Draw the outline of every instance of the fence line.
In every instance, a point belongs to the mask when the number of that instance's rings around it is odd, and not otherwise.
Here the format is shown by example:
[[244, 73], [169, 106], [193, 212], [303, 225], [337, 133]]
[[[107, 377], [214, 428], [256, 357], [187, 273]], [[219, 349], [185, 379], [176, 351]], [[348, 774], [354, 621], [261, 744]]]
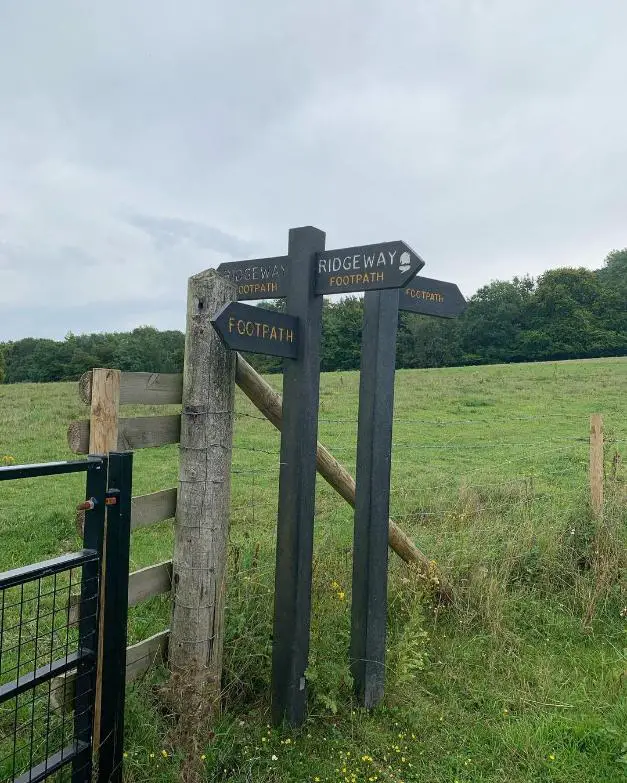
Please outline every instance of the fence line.
[[[563, 435], [541, 440], [456, 442], [453, 438], [444, 443], [416, 443], [401, 441], [393, 443], [393, 460], [395, 452], [416, 453], [448, 451], [469, 453], [501, 449], [530, 449], [534, 458], [551, 452], [564, 453], [589, 441], [588, 437]], [[119, 407], [132, 404], [169, 405], [182, 403], [182, 376], [178, 374], [138, 373], [121, 372], [120, 377]], [[121, 418], [119, 414], [116, 423], [118, 428], [116, 446], [127, 448], [151, 448], [178, 442], [180, 434], [180, 415]], [[234, 410], [235, 417], [271, 422], [280, 429], [281, 396], [264, 381], [238, 355], [236, 380], [243, 390], [260, 409], [260, 414]], [[172, 519], [176, 512], [177, 488], [170, 488], [132, 498], [132, 530]], [[448, 419], [444, 420], [396, 416], [394, 422], [400, 424], [427, 424], [439, 427], [524, 422], [553, 421], [557, 419], [580, 420], [579, 414], [548, 413], [540, 415]], [[351, 504], [354, 497], [354, 480], [326, 449], [319, 444], [318, 469], [335, 490]], [[260, 468], [232, 467], [232, 475], [251, 477], [251, 503], [230, 508], [230, 514], [248, 512], [255, 515], [256, 493], [255, 476], [279, 475], [280, 463]], [[88, 421], [72, 422], [68, 431], [68, 440], [75, 451], [88, 451], [93, 417]], [[516, 484], [538, 477], [533, 475], [477, 484], [462, 480], [456, 491]], [[93, 406], [94, 373], [86, 373], [79, 382], [79, 396]], [[262, 454], [278, 458], [280, 449], [234, 444], [234, 450], [243, 454]], [[169, 592], [164, 569], [168, 564], [158, 564], [142, 571], [158, 574], [159, 595]], [[357, 418], [336, 418], [320, 416], [320, 424], [357, 424]], [[415, 518], [416, 513], [423, 516], [434, 516], [452, 513], [449, 508], [401, 515], [399, 519]], [[336, 443], [330, 446], [338, 454], [356, 453], [355, 445]], [[518, 452], [498, 461], [500, 466], [516, 463], [524, 456]], [[423, 479], [423, 486], [431, 492], [439, 488], [451, 490], [451, 483], [431, 485]], [[482, 467], [466, 473], [464, 478], [472, 480], [488, 468]], [[612, 436], [605, 441], [608, 445], [624, 442]], [[551, 474], [551, 479], [568, 474], [569, 469]], [[400, 552], [409, 539], [401, 532]], [[400, 555], [412, 560], [411, 550]], [[255, 398], [255, 392], [263, 395], [261, 401]], [[339, 485], [334, 471], [339, 471]]]

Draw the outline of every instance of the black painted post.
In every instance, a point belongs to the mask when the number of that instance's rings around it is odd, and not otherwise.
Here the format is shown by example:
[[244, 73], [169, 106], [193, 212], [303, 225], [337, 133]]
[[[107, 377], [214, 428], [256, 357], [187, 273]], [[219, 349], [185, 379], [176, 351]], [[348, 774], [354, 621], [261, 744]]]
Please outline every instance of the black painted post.
[[133, 453], [111, 453], [109, 455], [109, 488], [108, 495], [116, 504], [108, 506], [107, 540], [106, 547], [107, 554], [104, 578], [105, 592], [103, 639], [101, 720], [99, 759], [99, 780], [108, 783], [122, 783], [124, 726], [129, 569]]
[[312, 227], [290, 229], [288, 252], [291, 262], [291, 271], [287, 289], [286, 312], [299, 319], [299, 358], [287, 361], [283, 379], [283, 421], [281, 431], [280, 470], [276, 561], [272, 677], [272, 716], [275, 726], [284, 721], [292, 725], [300, 725], [305, 717], [307, 693], [305, 679], [309, 647], [314, 509], [315, 502], [317, 429], [318, 419], [322, 297], [314, 295], [314, 276], [315, 254], [324, 250], [325, 233]]
[[[81, 608], [79, 624], [79, 650], [92, 650], [97, 659], [99, 624], [100, 569], [102, 564], [106, 507], [105, 498], [107, 485], [108, 459], [104, 455], [101, 462], [94, 461], [88, 468], [86, 480], [86, 500], [93, 498], [96, 502], [93, 508], [85, 513], [83, 548], [94, 550], [98, 553], [98, 561], [83, 565], [81, 585]], [[76, 741], [86, 744], [86, 749], [75, 757], [72, 763], [72, 783], [81, 783], [92, 778], [92, 747], [96, 678], [95, 663], [84, 660], [77, 667], [74, 703], [74, 729]]]
[[351, 668], [358, 702], [369, 709], [373, 707], [383, 698], [384, 684], [387, 602], [388, 530], [395, 367], [399, 289], [366, 292], [364, 299], [364, 315], [362, 336], [354, 529], [351, 634]]

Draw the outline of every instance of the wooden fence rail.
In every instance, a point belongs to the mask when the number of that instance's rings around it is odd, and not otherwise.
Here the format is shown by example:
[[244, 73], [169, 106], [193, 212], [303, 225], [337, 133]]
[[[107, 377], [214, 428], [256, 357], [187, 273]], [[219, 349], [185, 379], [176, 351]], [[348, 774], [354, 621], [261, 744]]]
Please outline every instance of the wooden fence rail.
[[[120, 376], [120, 401], [132, 399], [134, 404], [150, 404], [154, 402], [153, 388], [166, 388], [170, 391], [162, 396], [171, 404], [180, 404], [182, 400], [182, 376], [145, 373], [122, 372]], [[259, 410], [278, 430], [282, 427], [282, 398], [254, 369], [241, 355], [237, 353], [236, 372], [236, 383]], [[436, 583], [436, 593], [442, 602], [451, 603], [453, 596], [452, 587], [436, 565], [423, 553], [394, 521], [390, 519], [389, 530], [389, 545], [396, 554], [408, 563], [416, 565]], [[317, 469], [321, 476], [353, 507], [355, 502], [355, 482], [353, 477], [333, 455], [319, 442], [317, 448]], [[82, 400], [87, 403], [91, 400], [92, 388], [92, 372], [87, 372], [79, 382], [79, 391]], [[141, 422], [146, 429], [154, 419], [167, 417], [145, 417], [141, 419], [120, 419], [120, 427], [125, 428], [124, 422]], [[83, 432], [88, 422], [73, 422], [69, 428]], [[85, 443], [85, 435], [81, 434], [81, 442]], [[76, 442], [76, 436], [72, 434], [72, 442]], [[136, 432], [140, 424], [134, 424]]]
[[[180, 405], [182, 401], [183, 374], [139, 373], [123, 372], [119, 374], [119, 401], [113, 400], [113, 407], [132, 404], [161, 405]], [[180, 415], [122, 418], [103, 423], [109, 427], [109, 437], [114, 431], [119, 449], [138, 449], [177, 443], [180, 437]], [[236, 364], [236, 383], [266, 418], [279, 430], [282, 423], [282, 398], [238, 353]], [[177, 488], [171, 488], [132, 498], [131, 530], [172, 519], [176, 514]], [[453, 596], [452, 588], [438, 569], [391, 519], [389, 525], [389, 546], [406, 562], [416, 564], [438, 582], [437, 593], [441, 601], [450, 602]], [[172, 562], [168, 561], [139, 570], [130, 575], [129, 590], [129, 607], [153, 596], [167, 593], [171, 590]], [[594, 414], [590, 422], [590, 488], [592, 511], [598, 518], [603, 512], [603, 421], [600, 415]], [[317, 467], [319, 474], [352, 506], [355, 502], [355, 483], [353, 477], [323, 445], [318, 442]], [[131, 681], [146, 671], [152, 661], [167, 654], [168, 631], [164, 631], [128, 649], [127, 681]], [[68, 431], [68, 442], [75, 453], [89, 453], [93, 439], [89, 420], [71, 422]], [[91, 370], [79, 380], [79, 396], [84, 403], [91, 405], [93, 422], [93, 374]], [[77, 517], [77, 525], [82, 532], [83, 511]]]

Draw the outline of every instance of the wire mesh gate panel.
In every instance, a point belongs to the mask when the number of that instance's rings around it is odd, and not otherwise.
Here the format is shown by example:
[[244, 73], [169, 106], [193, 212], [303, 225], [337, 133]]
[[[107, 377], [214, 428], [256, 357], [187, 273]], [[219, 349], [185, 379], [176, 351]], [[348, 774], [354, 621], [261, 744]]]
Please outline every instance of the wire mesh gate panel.
[[[0, 574], [0, 781], [32, 782], [48, 779], [78, 783], [91, 780], [97, 677], [102, 683], [98, 781], [121, 781], [123, 732], [124, 682], [132, 462], [132, 454], [112, 454], [107, 458], [93, 457], [80, 461], [0, 468], [0, 481], [86, 472], [84, 548], [80, 551]], [[105, 537], [112, 563], [101, 578]], [[101, 606], [103, 594], [108, 600], [106, 607]]]
[[[93, 700], [96, 670], [97, 610], [99, 587], [99, 555], [94, 550], [83, 551], [5, 573], [0, 576], [0, 780], [40, 781], [65, 767], [72, 771], [75, 780], [87, 780], [90, 773]], [[78, 590], [81, 622], [72, 624], [70, 617], [70, 608]], [[74, 669], [76, 673], [73, 693], [66, 692], [66, 679], [61, 677]]]

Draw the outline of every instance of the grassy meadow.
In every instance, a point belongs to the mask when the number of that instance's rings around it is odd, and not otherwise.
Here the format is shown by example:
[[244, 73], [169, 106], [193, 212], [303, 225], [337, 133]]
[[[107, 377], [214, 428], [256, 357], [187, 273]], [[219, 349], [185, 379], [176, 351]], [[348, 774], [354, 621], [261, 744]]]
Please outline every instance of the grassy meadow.
[[[300, 730], [273, 730], [268, 725], [273, 583], [279, 435], [238, 391], [231, 520], [223, 715], [197, 758], [208, 781], [347, 781], [422, 781], [430, 783], [624, 781], [627, 775], [627, 585], [625, 581], [627, 526], [627, 422], [627, 358], [567, 362], [398, 371], [396, 381], [391, 515], [455, 584], [456, 604], [446, 609], [432, 604], [429, 585], [390, 552], [389, 636], [385, 704], [369, 714], [353, 705], [347, 661], [349, 635], [352, 511], [320, 477], [317, 488], [309, 718]], [[80, 476], [0, 484], [0, 571], [78, 548], [74, 509], [85, 493]], [[0, 386], [0, 459], [33, 462], [70, 458], [65, 433], [70, 420], [87, 416], [74, 384]], [[156, 670], [130, 688], [127, 705], [126, 780], [177, 781], [182, 761], [173, 740], [177, 726], [159, 696], [164, 673]], [[347, 372], [322, 376], [319, 439], [354, 473], [359, 373]], [[587, 484], [589, 414], [603, 413], [606, 439], [606, 510], [601, 524], [589, 512]], [[177, 485], [177, 448], [167, 447], [135, 452], [134, 495]], [[134, 569], [171, 558], [172, 523], [165, 523], [133, 533], [131, 564]], [[169, 602], [159, 597], [130, 610], [129, 643], [168, 627]], [[175, 413], [176, 408], [124, 407], [124, 416]], [[268, 380], [280, 390], [280, 375]]]

